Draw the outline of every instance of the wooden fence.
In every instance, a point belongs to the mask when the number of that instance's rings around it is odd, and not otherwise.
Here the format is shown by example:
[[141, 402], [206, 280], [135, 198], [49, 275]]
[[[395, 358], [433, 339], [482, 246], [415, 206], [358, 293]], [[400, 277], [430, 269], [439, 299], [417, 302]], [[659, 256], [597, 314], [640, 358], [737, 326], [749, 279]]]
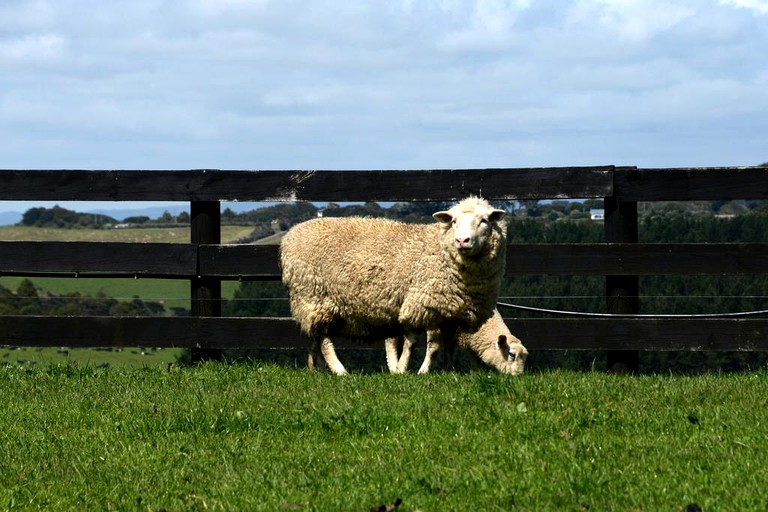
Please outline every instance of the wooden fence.
[[[604, 198], [606, 244], [526, 244], [509, 246], [506, 272], [511, 275], [575, 275], [606, 276], [606, 312], [629, 314], [638, 312], [638, 276], [680, 274], [768, 274], [768, 244], [638, 244], [638, 201], [669, 201], [768, 199], [768, 169], [759, 167], [644, 169], [627, 166], [499, 169], [356, 171], [231, 171], [209, 170], [158, 171], [0, 170], [0, 200], [29, 201], [187, 201], [191, 203], [191, 244], [0, 241], [0, 276], [37, 276], [182, 279], [190, 281], [192, 317], [90, 317], [0, 316], [0, 344], [19, 346], [135, 346], [184, 347], [197, 349], [306, 347], [296, 323], [291, 318], [221, 318], [221, 281], [235, 279], [280, 280], [276, 246], [220, 244], [220, 205], [221, 201], [456, 201], [472, 193], [493, 200]], [[532, 350], [608, 350], [609, 366], [619, 361], [635, 367], [638, 350], [768, 351], [768, 319], [740, 318], [616, 318], [507, 318], [511, 330]]]

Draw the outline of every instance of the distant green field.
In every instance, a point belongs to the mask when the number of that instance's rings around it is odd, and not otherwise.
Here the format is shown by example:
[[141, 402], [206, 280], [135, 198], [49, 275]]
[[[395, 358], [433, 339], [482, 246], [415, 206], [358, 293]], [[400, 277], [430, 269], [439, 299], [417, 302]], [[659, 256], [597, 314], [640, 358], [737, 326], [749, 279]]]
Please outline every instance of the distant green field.
[[[56, 278], [36, 277], [31, 279], [43, 297], [47, 293], [62, 295], [77, 292], [85, 296], [96, 296], [101, 293], [108, 297], [123, 301], [138, 297], [145, 301], [150, 301], [162, 303], [169, 315], [173, 308], [190, 309], [190, 283], [184, 280], [142, 279]], [[92, 366], [143, 366], [166, 365], [175, 361], [183, 351], [179, 349], [169, 349], [163, 350], [132, 348], [109, 350], [38, 348], [12, 348], [0, 347], [0, 365], [9, 364], [25, 366], [74, 363]], [[100, 230], [36, 228], [32, 227], [2, 226], [0, 230], [0, 240], [23, 241], [71, 241], [189, 243], [189, 227], [169, 228], [123, 229]], [[222, 242], [230, 243], [243, 238], [251, 233], [252, 228], [247, 226], [222, 226]], [[0, 285], [11, 290], [16, 290], [23, 277], [0, 277]], [[222, 297], [231, 298], [238, 286], [237, 281], [223, 281], [222, 286]]]
[[[190, 227], [122, 229], [69, 229], [41, 228], [25, 226], [0, 226], [0, 240], [15, 241], [82, 241], [105, 242], [141, 242], [172, 243], [190, 243]], [[248, 236], [254, 229], [249, 226], [222, 226], [222, 243], [232, 243]]]
[[94, 368], [107, 366], [114, 367], [148, 367], [161, 366], [166, 367], [170, 364], [176, 362], [184, 349], [163, 349], [131, 347], [127, 348], [103, 349], [34, 348], [30, 347], [0, 347], [0, 365], [17, 365], [26, 367], [75, 364], [81, 366]]
[[[54, 278], [44, 278], [36, 277], [31, 279], [34, 284], [43, 294], [47, 292], [57, 295], [62, 295], [73, 292], [78, 292], [83, 295], [95, 296], [102, 291], [106, 296], [120, 300], [129, 300], [137, 296], [145, 301], [161, 302], [169, 312], [174, 307], [190, 308], [189, 298], [190, 290], [189, 282], [182, 280], [143, 279]], [[11, 290], [16, 290], [23, 277], [0, 277], [0, 285]], [[222, 286], [222, 297], [231, 298], [238, 286], [238, 281], [223, 281]]]
[[[34, 278], [33, 282], [43, 293], [48, 292], [58, 295], [76, 292], [93, 297], [102, 291], [106, 296], [122, 300], [126, 300], [136, 297], [146, 301], [154, 301], [163, 303], [168, 311], [174, 307], [189, 308], [189, 283], [183, 280], [137, 279], [108, 279], [86, 278], [73, 279], [63, 278]], [[132, 229], [65, 229], [39, 228], [24, 226], [1, 226], [0, 231], [0, 240], [24, 241], [73, 241], [171, 243], [189, 243], [189, 227]], [[222, 242], [230, 243], [245, 237], [253, 230], [248, 226], [222, 226]], [[0, 285], [12, 290], [16, 289], [23, 278], [15, 277], [0, 277]], [[222, 295], [226, 298], [230, 298], [239, 284], [233, 281], [224, 281], [222, 285]]]

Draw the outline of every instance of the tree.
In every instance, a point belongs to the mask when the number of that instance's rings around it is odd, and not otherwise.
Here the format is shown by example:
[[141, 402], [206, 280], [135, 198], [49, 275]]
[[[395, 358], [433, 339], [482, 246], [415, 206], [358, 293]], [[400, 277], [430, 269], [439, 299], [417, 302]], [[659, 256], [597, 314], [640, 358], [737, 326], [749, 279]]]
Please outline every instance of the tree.
[[124, 222], [130, 224], [140, 224], [138, 225], [144, 224], [150, 221], [150, 218], [147, 216], [132, 216], [124, 219]]
[[30, 279], [24, 278], [19, 284], [17, 288], [17, 296], [27, 298], [37, 298], [38, 294], [37, 289]]
[[222, 223], [228, 223], [228, 224], [235, 220], [236, 216], [237, 216], [234, 211], [227, 207], [222, 213], [221, 216]]
[[232, 300], [224, 306], [223, 316], [256, 316], [279, 317], [291, 316], [287, 299], [288, 295], [285, 287], [279, 282], [243, 281], [235, 292]]

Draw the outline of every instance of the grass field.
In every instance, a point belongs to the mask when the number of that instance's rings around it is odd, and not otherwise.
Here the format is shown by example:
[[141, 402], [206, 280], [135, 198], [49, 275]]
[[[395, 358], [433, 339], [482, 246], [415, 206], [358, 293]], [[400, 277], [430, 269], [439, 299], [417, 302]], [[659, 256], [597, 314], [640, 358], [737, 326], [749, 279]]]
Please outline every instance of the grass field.
[[0, 508], [6, 510], [301, 510], [366, 511], [402, 501], [397, 511], [493, 510], [640, 511], [723, 510], [764, 510], [768, 501], [768, 467], [764, 462], [768, 420], [768, 374], [624, 377], [595, 373], [541, 373], [512, 377], [493, 373], [416, 375], [360, 374], [343, 377], [264, 365], [210, 365], [189, 368], [102, 369], [69, 365], [34, 368], [0, 367], [0, 393], [5, 398], [0, 423], [4, 456], [0, 460]]
[[[115, 229], [70, 229], [42, 228], [27, 226], [0, 226], [0, 240], [13, 241], [81, 241], [104, 242], [145, 242], [168, 243], [190, 243], [190, 226], [167, 228]], [[247, 226], [238, 226], [224, 225], [222, 229], [221, 238], [223, 243], [231, 243], [237, 240], [244, 238], [252, 232], [254, 228]]]
[[[76, 292], [93, 297], [102, 292], [108, 297], [115, 298], [119, 300], [129, 300], [137, 296], [143, 300], [159, 302], [163, 304], [168, 312], [174, 307], [190, 308], [190, 285], [188, 281], [180, 280], [146, 279], [53, 278], [43, 277], [35, 277], [30, 279], [42, 293], [49, 292], [59, 295]], [[222, 281], [222, 297], [231, 298], [239, 285], [238, 281]], [[11, 290], [16, 290], [23, 277], [0, 277], [0, 285]]]
[[[147, 301], [161, 302], [169, 314], [173, 308], [190, 308], [190, 283], [182, 280], [142, 279], [53, 278], [36, 277], [31, 280], [44, 296], [48, 292], [57, 295], [64, 295], [78, 291], [81, 295], [94, 297], [101, 293], [108, 297], [124, 301], [137, 297]], [[41, 349], [0, 347], [0, 363], [10, 363], [26, 365], [78, 363], [82, 364], [120, 366], [129, 365], [140, 366], [158, 363], [162, 366], [177, 359], [180, 350], [148, 351], [137, 348], [120, 351], [109, 351], [82, 349], [64, 350], [47, 348]], [[189, 227], [132, 229], [67, 229], [39, 228], [24, 226], [0, 226], [0, 240], [130, 242], [189, 243]], [[247, 226], [222, 226], [222, 241], [228, 244], [251, 234], [252, 228]], [[0, 286], [14, 291], [24, 278], [4, 276], [0, 278]], [[235, 281], [222, 281], [222, 294], [223, 298], [231, 298], [239, 284]]]
[[[77, 279], [55, 278], [33, 278], [35, 285], [44, 291], [60, 295], [73, 292], [79, 292], [84, 295], [95, 296], [101, 291], [109, 297], [126, 300], [137, 296], [144, 300], [163, 302], [168, 310], [173, 307], [189, 308], [189, 283], [185, 281], [152, 279], [106, 279], [84, 278]], [[67, 229], [39, 228], [24, 226], [0, 226], [0, 240], [53, 241], [135, 242], [189, 243], [189, 227], [169, 228], [124, 229]], [[249, 235], [253, 228], [246, 226], [222, 226], [222, 242], [230, 243]], [[0, 285], [12, 290], [16, 289], [22, 277], [0, 277]], [[222, 295], [226, 298], [231, 297], [238, 285], [235, 281], [223, 281], [222, 286]]]
[[93, 367], [116, 366], [150, 367], [154, 366], [165, 367], [176, 362], [182, 354], [183, 349], [165, 349], [134, 347], [119, 349], [82, 349], [58, 348], [8, 347], [0, 346], [0, 365], [18, 365], [23, 367], [61, 365], [73, 364]]

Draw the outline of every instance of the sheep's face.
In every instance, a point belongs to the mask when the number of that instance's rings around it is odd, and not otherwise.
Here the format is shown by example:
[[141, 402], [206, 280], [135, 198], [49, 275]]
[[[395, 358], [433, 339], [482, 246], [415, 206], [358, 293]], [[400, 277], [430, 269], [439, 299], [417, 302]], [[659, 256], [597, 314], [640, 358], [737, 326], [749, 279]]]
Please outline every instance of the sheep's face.
[[504, 214], [503, 210], [492, 208], [485, 200], [473, 197], [465, 200], [446, 211], [437, 212], [432, 216], [443, 224], [444, 236], [452, 236], [453, 240], [450, 242], [459, 253], [465, 256], [474, 256], [481, 252], [486, 245]]
[[508, 373], [514, 375], [521, 375], [524, 371], [525, 362], [528, 352], [521, 343], [508, 343], [506, 335], [498, 335], [497, 346], [504, 359], [505, 363], [504, 367], [501, 369], [504, 373]]

